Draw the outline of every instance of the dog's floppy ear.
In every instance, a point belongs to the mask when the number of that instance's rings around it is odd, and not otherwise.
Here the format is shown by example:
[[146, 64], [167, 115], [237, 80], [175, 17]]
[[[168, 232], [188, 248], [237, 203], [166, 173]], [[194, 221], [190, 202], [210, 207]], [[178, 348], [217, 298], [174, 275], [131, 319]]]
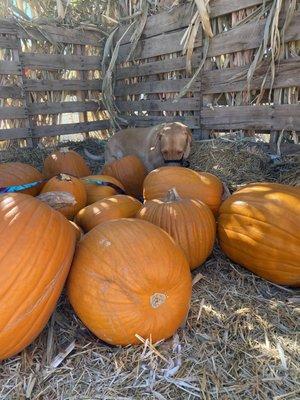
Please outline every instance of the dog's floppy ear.
[[189, 128], [186, 128], [186, 130], [187, 142], [183, 157], [185, 159], [187, 159], [189, 156], [191, 150], [192, 134]]
[[154, 146], [150, 149], [153, 150], [157, 149], [160, 143], [161, 138], [163, 134], [164, 126], [165, 125], [161, 125], [157, 131], [155, 133], [155, 137]]

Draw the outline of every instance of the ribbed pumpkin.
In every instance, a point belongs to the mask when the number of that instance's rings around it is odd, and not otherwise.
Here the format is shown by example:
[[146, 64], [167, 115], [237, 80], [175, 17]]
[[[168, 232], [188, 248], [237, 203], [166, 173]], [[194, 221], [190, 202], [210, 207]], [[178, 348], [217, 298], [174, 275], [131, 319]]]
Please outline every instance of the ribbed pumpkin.
[[43, 193], [50, 192], [66, 192], [71, 193], [74, 197], [76, 203], [57, 210], [62, 213], [66, 218], [71, 219], [83, 208], [86, 206], [87, 200], [87, 195], [85, 187], [81, 180], [77, 178], [64, 174], [60, 174], [52, 178], [46, 183], [41, 192]]
[[143, 184], [144, 180], [147, 174], [147, 170], [142, 162], [137, 156], [130, 155], [123, 158], [107, 164], [103, 167], [102, 174], [107, 175], [114, 177], [123, 184], [124, 187], [127, 194], [138, 198], [142, 198]]
[[145, 200], [159, 199], [163, 199], [171, 188], [175, 188], [180, 196], [180, 197], [185, 198], [197, 199], [202, 201], [210, 207], [214, 214], [217, 214], [222, 198], [223, 187], [221, 181], [215, 176], [209, 173], [203, 172], [197, 172], [187, 168], [171, 166], [172, 167], [161, 167], [149, 173], [144, 181], [143, 189], [143, 193]]
[[285, 285], [300, 286], [300, 259], [299, 255], [300, 243], [300, 188], [272, 183], [258, 183], [249, 185], [236, 192], [221, 205], [218, 223], [218, 232], [220, 245], [227, 256], [256, 274], [274, 283]]
[[166, 231], [184, 251], [191, 269], [197, 268], [207, 259], [213, 248], [216, 235], [216, 223], [213, 214], [207, 205], [198, 200], [188, 199], [182, 199], [178, 194], [175, 189], [171, 189], [164, 200], [151, 200], [146, 202], [141, 210], [137, 213], [136, 217], [150, 222], [160, 227]]
[[69, 221], [71, 225], [74, 230], [76, 237], [76, 241], [78, 241], [82, 238], [84, 233], [83, 232], [83, 231], [75, 222], [71, 221]]
[[[18, 162], [12, 162], [0, 164], [0, 187], [4, 187], [16, 185], [20, 185], [39, 181], [43, 180], [43, 176], [37, 169], [30, 165]], [[34, 196], [38, 194], [42, 186], [43, 185], [39, 185], [32, 188], [24, 190], [21, 192]]]
[[143, 205], [136, 199], [130, 196], [124, 195], [114, 195], [116, 196], [109, 197], [94, 203], [86, 207], [79, 211], [75, 218], [75, 222], [86, 232], [89, 231], [97, 225], [106, 221], [114, 219], [125, 218], [129, 218], [134, 217], [139, 210]]
[[117, 345], [139, 344], [138, 335], [146, 339], [151, 336], [153, 342], [172, 336], [185, 318], [188, 312], [191, 294], [191, 277], [189, 267], [183, 252], [174, 242], [168, 234], [154, 225], [148, 222], [135, 219], [121, 219], [106, 222], [96, 227], [87, 234], [79, 243], [69, 277], [67, 289], [70, 301], [76, 313], [83, 322], [96, 336], [110, 344]]
[[76, 152], [67, 148], [62, 148], [50, 155], [45, 159], [43, 173], [48, 179], [61, 173], [68, 174], [72, 176], [80, 178], [90, 175], [91, 172], [84, 159]]
[[[85, 186], [87, 194], [87, 205], [92, 204], [107, 197], [113, 196], [117, 194], [124, 193], [125, 189], [123, 185], [116, 179], [110, 176], [106, 175], [92, 175], [85, 177], [82, 181]], [[102, 184], [98, 185], [96, 181], [104, 183]]]
[[8, 358], [18, 353], [33, 341], [43, 329], [55, 307], [67, 276], [72, 259], [75, 245], [75, 233], [68, 221], [60, 214], [42, 202], [28, 195], [14, 193], [0, 196], [0, 333], [0, 360]]

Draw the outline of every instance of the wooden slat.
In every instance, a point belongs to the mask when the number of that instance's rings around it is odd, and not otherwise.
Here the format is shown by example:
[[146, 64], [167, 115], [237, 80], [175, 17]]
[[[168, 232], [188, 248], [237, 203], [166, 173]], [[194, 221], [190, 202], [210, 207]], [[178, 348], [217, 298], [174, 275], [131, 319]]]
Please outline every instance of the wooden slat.
[[[17, 32], [18, 37], [27, 39], [32, 38], [39, 40], [46, 41], [48, 37], [51, 41], [55, 42], [77, 44], [97, 46], [102, 46], [104, 37], [101, 33], [96, 32], [82, 29], [70, 29], [62, 27], [57, 27], [53, 25], [40, 25], [38, 29], [27, 26], [23, 29], [19, 24], [17, 25], [12, 21], [5, 20], [1, 19], [0, 22], [0, 33], [8, 33], [12, 34]], [[45, 35], [42, 34], [45, 32]]]
[[[183, 44], [181, 43], [184, 33], [183, 29], [175, 32], [163, 34], [158, 37], [154, 37], [142, 40], [140, 40], [133, 55], [130, 59], [144, 59], [172, 53], [175, 53], [183, 50]], [[126, 60], [131, 48], [131, 44], [126, 44], [120, 46], [117, 62], [120, 63]], [[202, 46], [202, 32], [201, 28], [198, 32], [194, 47], [195, 48]]]
[[18, 45], [17, 42], [18, 41], [14, 38], [12, 38], [4, 37], [0, 36], [0, 48], [12, 49], [16, 49]]
[[109, 120], [103, 120], [99, 121], [88, 122], [69, 124], [65, 124], [46, 126], [40, 126], [33, 129], [34, 137], [41, 137], [72, 134], [79, 133], [84, 133], [88, 131], [94, 131], [107, 129], [111, 126]]
[[[117, 68], [116, 75], [116, 79], [119, 80], [132, 77], [149, 76], [161, 73], [166, 73], [171, 71], [175, 71], [182, 70], [186, 69], [186, 56], [180, 57], [147, 63], [128, 67], [121, 68]], [[194, 67], [198, 66], [201, 59], [201, 55], [195, 54], [192, 58], [192, 66]]]
[[22, 98], [22, 89], [19, 87], [15, 85], [13, 86], [0, 86], [0, 98], [7, 98], [18, 99]]
[[10, 129], [0, 129], [0, 142], [1, 140], [14, 139], [19, 139], [29, 137], [29, 129], [27, 128], [12, 128]]
[[130, 101], [116, 101], [116, 105], [121, 112], [128, 111], [187, 111], [198, 110], [200, 107], [200, 100], [191, 98], [184, 98], [179, 100], [176, 102], [170, 101], [152, 100]]
[[101, 57], [93, 56], [74, 56], [68, 55], [48, 54], [22, 53], [21, 56], [23, 60], [27, 67], [32, 68], [46, 70], [68, 69], [69, 70], [93, 70], [100, 69], [101, 65]]
[[[213, 37], [210, 42], [208, 53], [208, 57], [218, 56], [219, 55], [257, 48], [262, 43], [265, 24], [265, 19], [260, 21], [250, 22], [247, 24], [236, 27], [228, 31]], [[299, 28], [300, 22], [300, 13], [298, 10], [295, 14], [288, 28], [284, 37], [284, 41], [287, 42], [300, 39], [300, 32]]]
[[[143, 38], [148, 38], [187, 27], [190, 23], [192, 16], [192, 12], [193, 8], [191, 3], [182, 6], [174, 7], [171, 11], [167, 11], [156, 14], [148, 17], [145, 27], [143, 31]], [[134, 30], [134, 26], [125, 36], [123, 39], [122, 44], [129, 43]], [[121, 27], [116, 35], [117, 40], [121, 38], [125, 31], [127, 27]]]
[[[124, 96], [132, 94], [136, 94], [147, 93], [147, 94], [154, 93], [170, 93], [179, 92], [186, 84], [190, 82], [190, 80], [186, 78], [183, 79], [169, 80], [154, 81], [131, 84], [117, 83], [116, 87], [114, 92], [116, 96]], [[200, 82], [195, 82], [191, 88], [191, 92], [200, 90]]]
[[20, 63], [13, 61], [0, 61], [0, 75], [7, 75], [12, 74], [21, 75], [21, 68]]
[[227, 14], [243, 9], [250, 7], [259, 5], [263, 3], [263, 0], [211, 0], [209, 4], [210, 10], [210, 17], [212, 18]]
[[104, 108], [98, 104], [100, 103], [95, 101], [91, 101], [81, 102], [80, 101], [74, 102], [68, 101], [70, 102], [57, 102], [33, 103], [28, 106], [28, 115], [45, 114], [52, 114], [69, 113], [74, 112], [95, 111], [99, 110]]
[[288, 131], [295, 130], [300, 130], [300, 104], [295, 105], [255, 106], [216, 107], [213, 109], [203, 109], [201, 112], [201, 122], [204, 127], [211, 129], [243, 129], [266, 130], [281, 130], [283, 129]]
[[85, 91], [92, 90], [101, 91], [102, 85], [102, 80], [86, 80], [88, 81], [80, 80], [33, 80], [27, 79], [25, 82], [24, 89], [28, 91], [76, 91], [80, 90]]
[[[247, 66], [236, 68], [227, 68], [219, 70], [207, 71], [202, 74], [201, 79], [202, 84], [201, 87], [204, 94], [240, 91], [247, 89], [247, 81], [246, 76], [249, 66]], [[287, 60], [282, 60], [276, 68], [276, 73], [273, 88], [297, 86], [300, 86], [300, 57]], [[251, 82], [251, 89], [258, 89], [260, 88], [266, 74], [268, 71], [268, 76], [264, 85], [265, 88], [270, 88], [271, 84], [269, 66], [269, 62], [267, 62], [256, 70], [255, 74]]]
[[181, 122], [185, 124], [191, 128], [191, 129], [195, 129], [199, 128], [199, 121], [197, 117], [190, 117], [172, 116], [168, 117], [154, 116], [132, 116], [122, 115], [122, 119], [123, 117], [129, 124], [129, 126], [145, 127], [162, 123], [169, 122]]
[[27, 117], [26, 111], [24, 107], [0, 107], [0, 119], [23, 119]]

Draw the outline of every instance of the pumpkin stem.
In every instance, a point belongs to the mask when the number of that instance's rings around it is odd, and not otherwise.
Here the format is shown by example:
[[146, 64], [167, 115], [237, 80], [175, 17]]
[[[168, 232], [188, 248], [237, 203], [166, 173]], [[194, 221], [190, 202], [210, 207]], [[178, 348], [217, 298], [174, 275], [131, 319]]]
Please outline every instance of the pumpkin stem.
[[178, 193], [175, 187], [173, 188], [169, 190], [168, 190], [165, 201], [168, 202], [173, 202], [181, 200], [181, 198]]
[[72, 180], [71, 176], [70, 176], [66, 174], [62, 173], [58, 175], [57, 178], [58, 180], [63, 181], [72, 181]]
[[150, 298], [150, 303], [152, 307], [153, 308], [155, 309], [159, 307], [163, 304], [164, 304], [167, 298], [167, 296], [165, 294], [161, 293], [154, 293]]
[[71, 194], [67, 192], [44, 192], [46, 193], [42, 193], [36, 198], [38, 199], [43, 202], [44, 202], [54, 209], [57, 210], [71, 205], [75, 205], [76, 203], [75, 197]]

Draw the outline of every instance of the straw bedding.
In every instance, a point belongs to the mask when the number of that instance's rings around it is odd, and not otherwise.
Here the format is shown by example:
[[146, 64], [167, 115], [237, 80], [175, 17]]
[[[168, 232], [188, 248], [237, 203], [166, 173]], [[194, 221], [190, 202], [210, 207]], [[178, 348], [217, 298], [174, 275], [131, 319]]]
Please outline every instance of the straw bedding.
[[[299, 323], [299, 295], [297, 291], [269, 284], [228, 260], [216, 245], [213, 254], [203, 266], [194, 272], [193, 296], [188, 321], [172, 339], [158, 344], [153, 344], [148, 341], [137, 347], [120, 348], [108, 346], [95, 338], [80, 322], [72, 311], [64, 294], [51, 320], [36, 341], [18, 356], [0, 365], [0, 399], [130, 399], [286, 399], [290, 400], [300, 398], [299, 367], [300, 351], [297, 339]], [[246, 182], [268, 180], [297, 184], [299, 180], [296, 155], [273, 163], [266, 154], [263, 145], [216, 140], [195, 144], [191, 157], [191, 168], [209, 171], [219, 175], [231, 190]], [[0, 153], [0, 161], [25, 161], [41, 167], [43, 158], [50, 150], [11, 150]], [[103, 150], [103, 142], [89, 141], [83, 143], [69, 143], [70, 147], [82, 153], [84, 145], [94, 154]], [[92, 162], [91, 168], [96, 172], [99, 168], [99, 162]]]

